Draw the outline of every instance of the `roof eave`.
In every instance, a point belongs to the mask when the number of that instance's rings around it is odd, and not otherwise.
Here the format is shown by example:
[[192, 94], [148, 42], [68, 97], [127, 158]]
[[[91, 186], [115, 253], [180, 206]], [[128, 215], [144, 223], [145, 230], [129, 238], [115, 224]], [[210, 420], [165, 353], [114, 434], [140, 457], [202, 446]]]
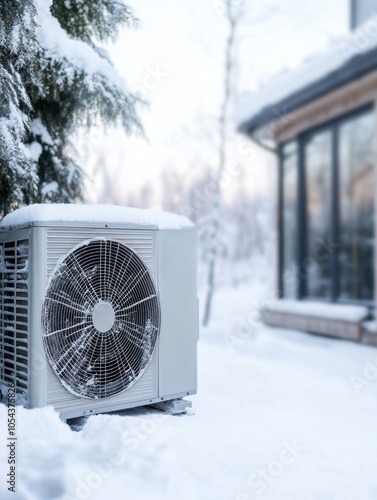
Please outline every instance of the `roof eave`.
[[340, 68], [330, 73], [323, 78], [314, 82], [284, 98], [264, 108], [254, 116], [240, 124], [236, 130], [247, 135], [252, 135], [255, 131], [280, 117], [284, 117], [298, 108], [313, 101], [334, 90], [349, 83], [354, 80], [361, 77], [377, 68], [377, 48], [363, 54], [359, 54], [351, 59], [344, 65]]

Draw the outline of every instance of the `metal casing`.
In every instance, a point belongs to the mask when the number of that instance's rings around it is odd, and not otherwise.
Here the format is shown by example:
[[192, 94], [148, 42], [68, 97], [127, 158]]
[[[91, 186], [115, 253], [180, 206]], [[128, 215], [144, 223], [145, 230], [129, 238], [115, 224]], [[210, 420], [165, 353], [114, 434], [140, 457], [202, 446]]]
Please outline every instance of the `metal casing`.
[[[1, 256], [3, 260], [5, 248], [13, 249], [17, 253], [18, 242], [27, 247], [27, 316], [24, 307], [19, 308], [23, 316], [18, 315], [16, 304], [11, 317], [4, 309], [4, 299], [7, 295], [4, 278], [0, 291], [1, 301], [0, 330], [0, 383], [3, 388], [8, 384], [13, 362], [14, 376], [17, 386], [17, 378], [25, 377], [25, 371], [19, 371], [26, 364], [26, 383], [19, 389], [19, 401], [30, 408], [52, 405], [64, 419], [87, 414], [106, 412], [148, 404], [196, 393], [197, 387], [197, 356], [198, 320], [196, 278], [196, 230], [192, 227], [176, 229], [160, 229], [108, 223], [88, 222], [66, 223], [50, 221], [30, 223], [25, 227], [8, 228], [0, 231]], [[130, 388], [114, 396], [96, 400], [78, 397], [64, 388], [46, 360], [42, 339], [41, 315], [46, 286], [55, 266], [79, 243], [99, 237], [120, 242], [133, 250], [145, 263], [155, 283], [158, 292], [161, 310], [161, 324], [159, 336], [149, 365], [139, 380]], [[20, 333], [27, 339], [22, 354], [27, 353], [27, 359], [20, 358], [19, 339], [14, 337], [12, 347], [11, 333], [21, 319]], [[4, 369], [5, 357], [7, 361], [8, 379]], [[17, 283], [11, 296], [17, 296]], [[8, 332], [6, 340], [10, 346], [4, 344], [5, 332]], [[18, 356], [24, 363], [18, 363]]]

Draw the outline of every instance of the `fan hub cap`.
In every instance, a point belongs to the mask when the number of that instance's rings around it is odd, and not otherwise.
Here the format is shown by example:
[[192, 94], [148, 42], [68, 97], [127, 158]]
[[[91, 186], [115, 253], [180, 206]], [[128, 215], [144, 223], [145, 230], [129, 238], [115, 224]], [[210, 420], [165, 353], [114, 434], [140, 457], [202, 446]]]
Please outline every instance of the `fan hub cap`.
[[104, 333], [108, 332], [113, 326], [115, 321], [115, 312], [110, 302], [101, 301], [94, 306], [92, 314], [92, 320], [94, 326], [99, 332]]

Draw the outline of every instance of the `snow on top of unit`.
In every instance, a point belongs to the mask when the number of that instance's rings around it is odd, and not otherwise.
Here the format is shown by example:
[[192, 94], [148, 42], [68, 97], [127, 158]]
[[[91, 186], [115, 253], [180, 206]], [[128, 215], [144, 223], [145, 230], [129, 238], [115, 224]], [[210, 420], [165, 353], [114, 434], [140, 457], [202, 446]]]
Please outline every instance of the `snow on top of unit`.
[[125, 224], [129, 224], [141, 226], [147, 226], [162, 229], [177, 229], [194, 226], [192, 222], [184, 216], [166, 212], [110, 205], [59, 204], [34, 204], [29, 206], [20, 208], [9, 214], [4, 218], [0, 224], [1, 229], [25, 225], [38, 222], [67, 222], [71, 223], [82, 222]]
[[[286, 299], [282, 299], [275, 302], [269, 310], [273, 312], [302, 315], [314, 317], [353, 322], [357, 322], [361, 321], [367, 317], [369, 312], [367, 307], [355, 305], [332, 304], [312, 301], [298, 301]], [[267, 315], [270, 311], [266, 311]]]
[[[374, 15], [365, 22], [356, 30], [343, 37], [332, 42], [332, 45], [324, 52], [319, 53], [304, 62], [297, 68], [291, 71], [286, 71], [271, 79], [269, 83], [256, 92], [248, 93], [241, 98], [238, 108], [237, 117], [237, 122], [241, 124], [261, 112], [264, 108], [277, 104], [282, 100], [311, 84], [316, 82], [342, 67], [355, 56], [363, 54], [377, 47], [377, 15]], [[281, 109], [278, 114], [285, 113], [284, 109]]]
[[39, 42], [48, 52], [54, 58], [65, 59], [74, 65], [79, 69], [84, 71], [88, 74], [92, 75], [97, 73], [102, 75], [109, 79], [115, 85], [126, 90], [126, 85], [124, 80], [112, 65], [108, 59], [102, 57], [91, 47], [82, 41], [70, 38], [66, 31], [60, 25], [58, 21], [49, 11], [53, 0], [36, 0], [36, 4], [38, 15], [38, 24], [37, 35]]

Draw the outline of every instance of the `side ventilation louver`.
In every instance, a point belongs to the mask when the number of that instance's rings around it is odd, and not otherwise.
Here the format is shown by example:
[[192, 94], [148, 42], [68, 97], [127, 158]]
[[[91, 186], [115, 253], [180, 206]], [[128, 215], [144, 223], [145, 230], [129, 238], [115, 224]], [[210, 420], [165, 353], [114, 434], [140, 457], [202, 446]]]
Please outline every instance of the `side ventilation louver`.
[[14, 384], [19, 402], [26, 399], [28, 394], [28, 356], [29, 350], [28, 335], [29, 292], [28, 283], [29, 241], [27, 239], [0, 243], [0, 329], [3, 334], [0, 341], [0, 378], [7, 386]]

